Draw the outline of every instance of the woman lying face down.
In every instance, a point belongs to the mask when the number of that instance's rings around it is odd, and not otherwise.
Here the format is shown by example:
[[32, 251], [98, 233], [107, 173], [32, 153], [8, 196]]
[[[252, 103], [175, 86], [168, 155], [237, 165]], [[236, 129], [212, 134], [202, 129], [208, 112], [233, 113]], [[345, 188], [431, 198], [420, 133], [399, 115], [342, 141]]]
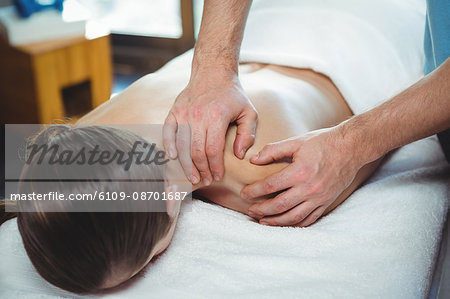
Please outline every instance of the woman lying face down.
[[[154, 201], [135, 207], [151, 210], [156, 210], [164, 212], [71, 212], [69, 205], [57, 212], [24, 212], [18, 214], [18, 225], [25, 249], [32, 263], [41, 276], [54, 285], [66, 290], [77, 293], [90, 293], [117, 286], [135, 275], [154, 257], [166, 249], [172, 238], [179, 213], [181, 201], [169, 200], [165, 201]], [[119, 182], [112, 181], [100, 184], [94, 180], [71, 183], [55, 181], [51, 186], [26, 182], [22, 183], [19, 188], [19, 194], [45, 194], [51, 191], [63, 194], [93, 194], [97, 191], [112, 192], [139, 193], [150, 190], [161, 193], [172, 190], [167, 183], [157, 181], [158, 178], [165, 177], [165, 166], [152, 163], [147, 165], [134, 163], [129, 168], [117, 163], [108, 163], [92, 169], [94, 177], [98, 177], [104, 180], [120, 178]], [[80, 150], [91, 151], [99, 144], [103, 151], [112, 153], [118, 150], [128, 153], [137, 145], [145, 144], [146, 140], [131, 132], [115, 128], [102, 126], [74, 127], [66, 125], [50, 126], [38, 135], [34, 144], [58, 145], [58, 156], [66, 150], [77, 154]], [[58, 178], [64, 171], [64, 167], [57, 163], [47, 168], [45, 164], [53, 157], [45, 155], [44, 160], [39, 166], [37, 162], [41, 156], [36, 155], [30, 164], [26, 165], [22, 174], [22, 179], [37, 177], [45, 167], [46, 177]], [[141, 178], [150, 178], [145, 184], [131, 184], [125, 180], [135, 180]], [[141, 146], [134, 150], [144, 150]], [[146, 186], [139, 191], [139, 186]], [[31, 204], [39, 205], [39, 201]], [[36, 211], [41, 209], [36, 205]]]
[[[26, 251], [37, 271], [49, 282], [63, 289], [78, 293], [88, 293], [110, 288], [121, 284], [140, 271], [153, 257], [168, 247], [174, 231], [181, 201], [163, 201], [165, 212], [71, 213], [19, 213], [18, 223]], [[224, 157], [225, 173], [222, 181], [207, 185], [202, 182], [192, 187], [195, 195], [239, 212], [246, 214], [250, 205], [269, 198], [242, 199], [239, 194], [244, 186], [266, 177], [289, 165], [289, 161], [279, 161], [270, 165], [258, 166], [251, 164], [248, 159], [265, 145], [339, 123], [352, 115], [344, 99], [329, 78], [309, 70], [257, 64], [249, 64], [240, 69], [240, 79], [245, 91], [259, 112], [259, 119], [255, 143], [243, 160], [236, 159], [233, 152], [233, 140], [236, 130], [235, 126], [230, 126], [226, 137]], [[189, 77], [185, 71], [163, 71], [143, 77], [122, 93], [91, 112], [78, 122], [79, 126], [61, 126], [59, 130], [42, 132], [39, 137], [49, 143], [58, 142], [72, 149], [82, 146], [93, 146], [100, 142], [113, 151], [119, 148], [126, 152], [131, 150], [136, 140], [146, 141], [137, 134], [105, 126], [109, 124], [162, 124], [177, 95], [186, 84]], [[376, 168], [377, 163], [372, 163], [361, 169], [351, 185], [326, 209], [327, 214], [345, 200]], [[128, 179], [138, 179], [152, 174], [158, 177], [164, 176], [165, 167], [157, 167], [152, 164], [133, 168], [126, 174]], [[129, 184], [108, 184], [108, 191], [125, 192], [145, 191], [162, 192], [169, 189], [171, 185], [149, 184], [139, 190], [127, 190]], [[93, 192], [97, 187], [89, 182], [77, 185], [76, 192], [85, 193]], [[312, 209], [299, 226], [307, 226], [316, 220]], [[108, 166], [111, 179], [123, 171], [123, 167]], [[50, 190], [21, 190], [21, 192], [44, 192]], [[53, 189], [65, 189], [63, 183]], [[24, 171], [32, 172], [34, 168], [30, 167]]]

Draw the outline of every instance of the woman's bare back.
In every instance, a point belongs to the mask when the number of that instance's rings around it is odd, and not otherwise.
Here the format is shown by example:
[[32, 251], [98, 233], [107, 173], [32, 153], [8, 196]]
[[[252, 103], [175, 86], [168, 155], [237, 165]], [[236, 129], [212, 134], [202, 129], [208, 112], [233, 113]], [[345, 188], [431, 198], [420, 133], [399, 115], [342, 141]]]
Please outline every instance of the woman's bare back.
[[[350, 117], [352, 114], [345, 101], [329, 78], [309, 70], [253, 63], [240, 66], [240, 80], [245, 91], [259, 113], [255, 143], [241, 161], [233, 155], [233, 145], [236, 127], [231, 124], [227, 132], [224, 156], [225, 174], [222, 181], [213, 183], [209, 186], [205, 186], [200, 183], [194, 186], [197, 194], [225, 207], [245, 213], [250, 205], [265, 198], [244, 201], [239, 195], [240, 190], [246, 185], [261, 179], [282, 169], [287, 163], [279, 163], [263, 166], [252, 165], [249, 161], [249, 157], [261, 150], [264, 145], [302, 134], [317, 129], [334, 125]], [[188, 83], [189, 73], [184, 69], [172, 69], [144, 76], [123, 92], [80, 119], [78, 124], [163, 124], [166, 116], [177, 96]], [[333, 204], [328, 211], [346, 198], [373, 170], [355, 180], [355, 187], [346, 190], [347, 194]]]

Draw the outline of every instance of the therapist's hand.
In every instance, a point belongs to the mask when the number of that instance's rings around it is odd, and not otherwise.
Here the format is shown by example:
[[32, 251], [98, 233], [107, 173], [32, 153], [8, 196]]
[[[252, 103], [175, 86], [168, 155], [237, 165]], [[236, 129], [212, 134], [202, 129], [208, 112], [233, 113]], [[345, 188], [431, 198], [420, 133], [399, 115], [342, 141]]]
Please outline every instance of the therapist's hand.
[[315, 131], [302, 136], [267, 146], [259, 153], [259, 157], [250, 160], [255, 164], [266, 164], [284, 158], [292, 158], [292, 163], [280, 172], [246, 187], [241, 192], [241, 197], [250, 198], [281, 191], [276, 197], [250, 207], [248, 213], [251, 217], [259, 218], [261, 223], [272, 225], [290, 225], [307, 226], [315, 221], [344, 189], [352, 182], [358, 170], [364, 165], [380, 158], [391, 150], [409, 143], [445, 130], [450, 127], [450, 103], [449, 99], [450, 81], [450, 57], [441, 66], [393, 98], [332, 128]]
[[247, 212], [250, 216], [258, 219], [261, 224], [277, 226], [298, 226], [305, 227], [315, 222], [324, 212], [327, 208], [353, 180], [357, 172], [361, 166], [348, 146], [337, 128], [330, 128], [310, 132], [300, 137], [296, 137], [279, 142], [267, 145], [255, 156], [250, 159], [251, 163], [259, 165], [267, 164], [282, 159], [292, 159], [291, 163], [281, 171], [245, 187], [241, 192], [241, 197], [246, 199], [253, 198], [276, 192], [281, 192], [274, 197], [266, 201], [252, 205]]
[[[205, 185], [209, 185], [213, 179], [220, 180], [224, 173], [224, 154], [225, 136], [229, 124], [235, 122], [237, 126], [237, 131], [234, 143], [234, 152], [237, 157], [242, 159], [248, 149], [254, 142], [257, 119], [257, 113], [254, 107], [244, 92], [239, 81], [237, 73], [214, 68], [197, 70], [192, 74], [190, 82], [177, 98], [165, 121], [164, 132], [164, 147], [172, 159], [178, 156], [187, 176], [192, 183], [196, 184], [201, 180]], [[177, 132], [177, 124], [189, 124], [191, 128], [191, 145], [192, 161], [189, 160], [190, 155], [182, 152], [188, 149], [180, 140], [188, 140]]]

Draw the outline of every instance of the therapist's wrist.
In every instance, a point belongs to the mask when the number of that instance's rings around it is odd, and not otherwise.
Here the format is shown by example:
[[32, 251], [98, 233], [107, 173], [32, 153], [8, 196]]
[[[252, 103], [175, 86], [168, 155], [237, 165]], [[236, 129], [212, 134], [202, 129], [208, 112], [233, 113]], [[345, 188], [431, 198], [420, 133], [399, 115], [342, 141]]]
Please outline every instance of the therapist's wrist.
[[223, 65], [219, 64], [215, 64], [211, 65], [192, 67], [192, 73], [191, 71], [190, 84], [195, 84], [197, 83], [202, 85], [207, 84], [211, 86], [223, 87], [223, 88], [235, 86], [240, 85], [239, 76], [237, 71], [231, 70], [227, 67]]
[[355, 164], [361, 167], [381, 157], [385, 154], [381, 141], [376, 138], [377, 134], [372, 134], [372, 132], [376, 130], [373, 125], [371, 126], [361, 118], [358, 116], [344, 122], [337, 126], [341, 142], [347, 153], [351, 154]]
[[196, 46], [196, 47], [192, 63], [192, 74], [209, 74], [216, 73], [216, 75], [224, 77], [224, 79], [234, 79], [238, 74], [238, 65], [239, 61], [238, 54], [239, 50], [233, 49], [224, 49], [216, 48], [204, 50], [201, 46]]

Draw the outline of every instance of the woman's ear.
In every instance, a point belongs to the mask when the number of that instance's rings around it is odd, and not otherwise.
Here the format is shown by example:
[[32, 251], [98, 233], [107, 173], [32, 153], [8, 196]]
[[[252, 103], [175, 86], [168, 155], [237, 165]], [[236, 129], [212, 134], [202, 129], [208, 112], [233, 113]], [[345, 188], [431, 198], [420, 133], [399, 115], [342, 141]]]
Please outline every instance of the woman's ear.
[[178, 186], [174, 184], [173, 184], [166, 187], [166, 199], [167, 197], [166, 203], [166, 207], [167, 213], [171, 218], [176, 216], [178, 212], [178, 208], [177, 210], [179, 200], [174, 200], [175, 196], [176, 195], [172, 194], [178, 191]]

